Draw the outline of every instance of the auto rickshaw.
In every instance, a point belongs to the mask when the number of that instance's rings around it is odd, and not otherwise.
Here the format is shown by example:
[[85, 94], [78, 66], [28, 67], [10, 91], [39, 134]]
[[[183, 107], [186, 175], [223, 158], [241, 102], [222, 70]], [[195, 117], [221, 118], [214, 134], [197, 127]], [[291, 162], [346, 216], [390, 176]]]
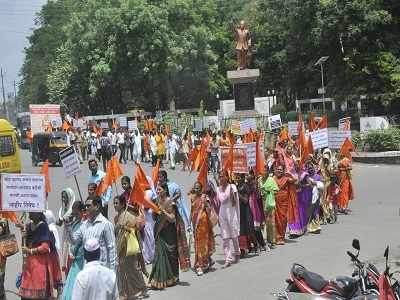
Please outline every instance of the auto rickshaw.
[[38, 133], [33, 136], [32, 145], [32, 165], [37, 166], [39, 162], [43, 162], [47, 160], [53, 165], [56, 165], [58, 162], [61, 166], [60, 156], [59, 158], [59, 152], [67, 148], [68, 146], [68, 138], [66, 132], [52, 132], [48, 133]]

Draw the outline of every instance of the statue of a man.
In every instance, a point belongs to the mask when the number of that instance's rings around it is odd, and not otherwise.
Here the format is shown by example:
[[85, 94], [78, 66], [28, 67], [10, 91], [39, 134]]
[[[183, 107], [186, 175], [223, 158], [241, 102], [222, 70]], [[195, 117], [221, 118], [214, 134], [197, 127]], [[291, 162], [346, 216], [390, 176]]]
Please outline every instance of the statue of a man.
[[245, 21], [241, 20], [239, 28], [235, 28], [236, 51], [238, 70], [240, 70], [247, 69], [248, 65], [247, 56], [248, 52], [252, 45], [251, 44], [251, 36], [249, 31], [245, 27]]

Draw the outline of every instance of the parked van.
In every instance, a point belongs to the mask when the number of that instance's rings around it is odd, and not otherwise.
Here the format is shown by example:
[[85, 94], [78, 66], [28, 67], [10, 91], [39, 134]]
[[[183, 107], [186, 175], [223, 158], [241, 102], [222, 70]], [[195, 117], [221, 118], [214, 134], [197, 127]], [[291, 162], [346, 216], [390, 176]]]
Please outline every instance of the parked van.
[[6, 120], [0, 118], [0, 173], [21, 173], [21, 165], [20, 154], [19, 150], [18, 143], [15, 131], [10, 123]]

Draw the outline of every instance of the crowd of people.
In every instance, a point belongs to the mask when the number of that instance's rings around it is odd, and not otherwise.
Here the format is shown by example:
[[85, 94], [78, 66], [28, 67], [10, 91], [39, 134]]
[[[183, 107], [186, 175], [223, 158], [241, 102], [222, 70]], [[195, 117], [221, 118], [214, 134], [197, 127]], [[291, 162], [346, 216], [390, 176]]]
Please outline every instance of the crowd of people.
[[[65, 188], [61, 193], [61, 207], [56, 219], [51, 211], [29, 213], [30, 222], [26, 224], [19, 223], [25, 242], [22, 248], [24, 263], [18, 286], [21, 299], [47, 299], [55, 295], [66, 300], [139, 299], [148, 297], [148, 289], [163, 289], [179, 283], [180, 271], [192, 270], [201, 277], [216, 264], [212, 257], [216, 249], [215, 238], [221, 236], [225, 261], [222, 268], [229, 268], [247, 256], [259, 255], [264, 251], [268, 252], [285, 244], [288, 238], [298, 239], [305, 234], [316, 234], [322, 232], [322, 225], [335, 222], [338, 213], [347, 214], [350, 200], [354, 199], [351, 181], [351, 160], [344, 152], [336, 153], [327, 148], [322, 151], [306, 150], [286, 136], [266, 148], [262, 172], [252, 169], [247, 173], [235, 173], [225, 167], [221, 160], [220, 147], [244, 142], [245, 138], [239, 136], [235, 138], [228, 132], [218, 134], [208, 132], [197, 136], [184, 133], [183, 137], [157, 130], [145, 132], [122, 130], [97, 133], [90, 131], [85, 133], [79, 130], [69, 132], [71, 143], [75, 145], [83, 160], [89, 159], [88, 196], [84, 202], [78, 201], [72, 188]], [[125, 163], [129, 158], [137, 163], [150, 162], [154, 168], [158, 162], [169, 161], [171, 170], [180, 162], [183, 170], [192, 169], [192, 150], [206, 143], [209, 179], [204, 182], [197, 180], [189, 191], [184, 192], [179, 184], [170, 180], [165, 169], [159, 170], [156, 180], [147, 175], [148, 186], [144, 190], [144, 197], [157, 205], [157, 210], [141, 206], [131, 198], [133, 187], [128, 176], [121, 177], [120, 182], [123, 192], [117, 196], [111, 185], [99, 195], [98, 188], [104, 178], [107, 165], [112, 156], [119, 154], [119, 163]], [[109, 218], [109, 203], [113, 205], [115, 218]], [[100, 159], [103, 163], [103, 172], [99, 167]], [[57, 226], [63, 234], [59, 238]], [[191, 247], [194, 253], [191, 258]]]

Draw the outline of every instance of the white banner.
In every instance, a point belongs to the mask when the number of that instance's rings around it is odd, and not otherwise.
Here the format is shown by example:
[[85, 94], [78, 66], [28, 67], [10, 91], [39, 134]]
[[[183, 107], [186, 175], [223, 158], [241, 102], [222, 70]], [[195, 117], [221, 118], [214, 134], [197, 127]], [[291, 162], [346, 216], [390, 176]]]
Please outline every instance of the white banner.
[[360, 120], [360, 132], [365, 132], [371, 130], [386, 129], [389, 127], [389, 123], [385, 117], [361, 117]]
[[251, 118], [240, 122], [240, 129], [241, 135], [242, 135], [246, 134], [250, 132], [250, 129], [254, 132], [258, 131], [257, 130], [257, 126], [256, 119], [252, 118]]
[[64, 173], [66, 177], [70, 177], [75, 175], [81, 172], [80, 163], [77, 155], [73, 146], [70, 146], [64, 150], [59, 152], [60, 158], [64, 172]]
[[328, 130], [326, 127], [325, 129], [321, 129], [310, 132], [309, 135], [312, 138], [313, 146], [315, 150], [324, 148], [329, 146]]
[[[298, 126], [299, 122], [297, 121], [291, 121], [289, 122], [288, 123], [288, 131], [291, 136], [297, 136], [298, 134]], [[304, 127], [304, 121], [303, 123], [303, 129]]]
[[120, 116], [119, 119], [119, 126], [122, 127], [128, 127], [128, 123], [127, 118], [126, 116]]
[[194, 131], [198, 131], [199, 132], [203, 130], [203, 121], [200, 119], [194, 119]]
[[131, 130], [136, 130], [138, 129], [137, 124], [137, 120], [130, 120], [132, 121], [128, 121], [128, 129]]
[[275, 115], [268, 117], [268, 118], [270, 129], [276, 129], [282, 127], [282, 124], [280, 115], [278, 114], [279, 115]]
[[244, 144], [247, 146], [247, 164], [248, 168], [254, 168], [256, 165], [256, 143], [254, 142], [252, 143], [248, 143]]
[[109, 125], [108, 122], [101, 122], [100, 125], [101, 128], [104, 129], [109, 129]]
[[337, 130], [339, 131], [329, 131], [328, 136], [329, 134], [329, 148], [332, 149], [340, 149], [344, 142], [346, 138], [352, 139], [351, 138], [351, 132], [350, 130], [346, 131], [342, 130]]
[[45, 179], [44, 175], [32, 174], [7, 174], [3, 173], [1, 176], [1, 182], [2, 210], [7, 211], [24, 211], [28, 212], [33, 211], [44, 211], [45, 209], [46, 194], [45, 189]]

